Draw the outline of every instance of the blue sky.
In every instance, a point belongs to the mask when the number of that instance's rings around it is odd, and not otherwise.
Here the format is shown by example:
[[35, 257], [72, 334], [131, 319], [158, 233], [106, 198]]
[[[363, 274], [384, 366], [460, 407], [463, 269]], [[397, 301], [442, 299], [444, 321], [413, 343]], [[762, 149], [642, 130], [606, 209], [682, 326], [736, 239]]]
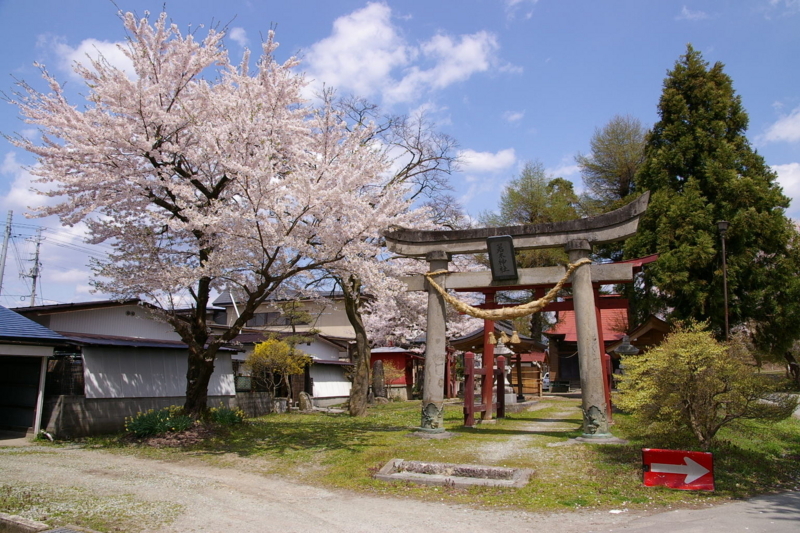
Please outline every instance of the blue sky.
[[[262, 36], [275, 25], [281, 60], [298, 54], [309, 81], [368, 98], [394, 113], [409, 113], [423, 108], [439, 129], [458, 140], [464, 165], [452, 179], [456, 195], [471, 216], [495, 208], [505, 182], [515, 177], [526, 161], [540, 160], [553, 175], [571, 179], [579, 191], [582, 185], [574, 157], [588, 151], [590, 136], [617, 114], [631, 114], [650, 127], [658, 118], [656, 108], [666, 74], [690, 43], [710, 62], [722, 61], [750, 117], [749, 140], [777, 172], [785, 193], [794, 199], [788, 215], [800, 221], [800, 0], [718, 0], [710, 1], [572, 0], [418, 0], [375, 2], [343, 0], [246, 1], [167, 0], [166, 11], [180, 28], [215, 25], [228, 26], [226, 44], [232, 57], [239, 58], [245, 46], [258, 51]], [[164, 1], [108, 0], [0, 0], [0, 57], [1, 91], [13, 91], [14, 77], [38, 84], [37, 60], [61, 80], [71, 82], [69, 63], [99, 49], [112, 60], [116, 54], [114, 44], [125, 38], [116, 10], [160, 13]], [[30, 269], [36, 226], [43, 226], [41, 296], [48, 302], [78, 301], [103, 297], [89, 293], [87, 257], [103, 253], [103, 247], [82, 244], [80, 228], [62, 230], [56, 221], [22, 218], [27, 206], [42, 202], [28, 192], [30, 177], [24, 168], [32, 159], [3, 140], [0, 144], [0, 224], [4, 224], [8, 210], [14, 210], [14, 237], [6, 267], [0, 304], [13, 307], [27, 304], [31, 279], [19, 276]], [[0, 105], [0, 132], [8, 134], [25, 130], [13, 105]], [[80, 103], [78, 82], [72, 80], [75, 104]]]

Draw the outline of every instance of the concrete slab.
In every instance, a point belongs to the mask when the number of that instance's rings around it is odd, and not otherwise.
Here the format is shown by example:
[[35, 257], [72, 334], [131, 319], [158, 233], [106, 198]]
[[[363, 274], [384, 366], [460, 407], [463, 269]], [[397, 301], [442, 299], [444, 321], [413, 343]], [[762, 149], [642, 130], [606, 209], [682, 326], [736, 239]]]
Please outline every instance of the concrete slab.
[[0, 430], [0, 447], [5, 446], [29, 446], [34, 444], [32, 439], [28, 438], [26, 432], [6, 430]]
[[392, 459], [373, 477], [377, 479], [394, 482], [398, 481], [411, 482], [430, 485], [462, 487], [479, 486], [485, 486], [518, 488], [526, 486], [534, 470], [477, 465], [424, 462], [418, 461], [405, 461], [401, 459]]

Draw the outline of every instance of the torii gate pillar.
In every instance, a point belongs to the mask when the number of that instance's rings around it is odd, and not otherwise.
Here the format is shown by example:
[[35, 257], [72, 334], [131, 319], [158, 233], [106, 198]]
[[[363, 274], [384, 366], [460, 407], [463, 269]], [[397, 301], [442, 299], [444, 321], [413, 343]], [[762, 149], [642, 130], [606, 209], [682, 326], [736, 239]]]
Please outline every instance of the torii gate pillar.
[[[420, 431], [436, 433], [444, 432], [443, 416], [446, 349], [446, 310], [444, 298], [431, 287], [427, 287], [428, 296], [426, 346], [421, 424]], [[451, 255], [442, 251], [433, 251], [426, 254], [426, 259], [429, 264], [429, 272], [440, 270], [447, 270]], [[445, 284], [445, 275], [434, 277], [435, 282], [441, 285]]]
[[[608, 427], [608, 408], [605, 395], [605, 385], [603, 381], [602, 357], [598, 335], [597, 317], [594, 293], [591, 277], [590, 265], [586, 264], [577, 268], [572, 276], [573, 299], [577, 333], [583, 417], [583, 438], [611, 438]], [[571, 240], [565, 246], [571, 264], [590, 256], [591, 246], [587, 240]]]

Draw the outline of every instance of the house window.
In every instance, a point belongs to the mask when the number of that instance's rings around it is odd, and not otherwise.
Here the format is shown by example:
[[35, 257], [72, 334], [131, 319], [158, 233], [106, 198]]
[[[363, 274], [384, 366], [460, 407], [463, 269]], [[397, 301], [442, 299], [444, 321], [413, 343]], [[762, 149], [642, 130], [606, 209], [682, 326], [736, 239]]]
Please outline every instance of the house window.
[[214, 310], [212, 317], [214, 323], [223, 325], [227, 324], [227, 310]]

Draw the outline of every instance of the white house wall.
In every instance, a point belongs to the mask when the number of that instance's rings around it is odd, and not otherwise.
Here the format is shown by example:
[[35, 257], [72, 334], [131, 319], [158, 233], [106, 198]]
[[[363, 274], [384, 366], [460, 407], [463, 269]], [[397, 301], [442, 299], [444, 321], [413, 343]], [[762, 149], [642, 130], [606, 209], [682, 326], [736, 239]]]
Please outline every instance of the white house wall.
[[[104, 347], [94, 347], [86, 346], [83, 351], [85, 386], [85, 398], [184, 397], [186, 385], [186, 375], [188, 366], [187, 353], [183, 350]], [[208, 396], [235, 396], [234, 382], [230, 354], [224, 353], [217, 355], [214, 372], [211, 377], [208, 389]]]
[[340, 355], [339, 348], [327, 342], [322, 342], [316, 340], [309, 344], [300, 344], [296, 347], [303, 352], [311, 356], [315, 359], [322, 360], [338, 360]]
[[313, 380], [313, 395], [315, 398], [336, 397], [345, 397], [350, 395], [351, 383], [344, 375], [341, 366], [333, 365], [312, 365], [310, 369], [310, 375]]
[[111, 307], [55, 313], [48, 315], [48, 319], [44, 325], [52, 330], [62, 332], [83, 333], [165, 340], [181, 341], [179, 335], [166, 323], [154, 319], [151, 312], [145, 307], [134, 305], [129, 306]]

